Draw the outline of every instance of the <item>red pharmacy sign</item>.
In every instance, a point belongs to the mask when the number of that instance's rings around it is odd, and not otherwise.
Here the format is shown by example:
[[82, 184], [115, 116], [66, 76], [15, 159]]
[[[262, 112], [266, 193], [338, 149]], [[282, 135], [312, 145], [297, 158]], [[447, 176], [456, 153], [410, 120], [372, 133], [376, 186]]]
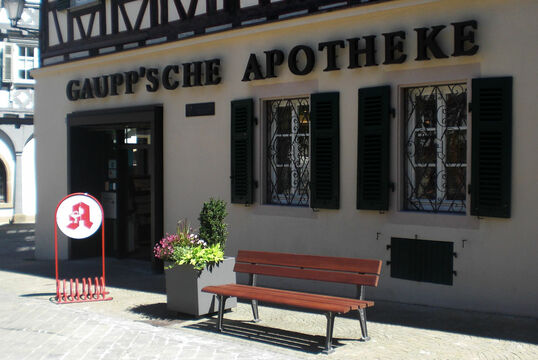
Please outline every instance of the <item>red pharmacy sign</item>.
[[[111, 300], [112, 299], [105, 290], [105, 237], [103, 208], [97, 199], [89, 194], [81, 193], [73, 193], [61, 200], [56, 209], [55, 218], [55, 250], [56, 284], [56, 299], [57, 303], [66, 303]], [[58, 252], [58, 228], [67, 236], [73, 239], [84, 239], [89, 237], [95, 233], [100, 227], [102, 231], [102, 277], [94, 277], [93, 282], [91, 277], [83, 278], [82, 281], [70, 279], [68, 283], [66, 279], [59, 280]]]

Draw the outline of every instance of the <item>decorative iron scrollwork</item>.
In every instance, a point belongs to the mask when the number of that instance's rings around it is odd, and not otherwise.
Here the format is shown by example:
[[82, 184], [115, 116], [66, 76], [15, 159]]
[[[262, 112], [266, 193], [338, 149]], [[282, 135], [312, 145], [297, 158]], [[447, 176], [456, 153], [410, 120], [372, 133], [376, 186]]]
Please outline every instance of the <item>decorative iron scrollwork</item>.
[[467, 90], [465, 82], [456, 84], [425, 86], [408, 88], [404, 89], [405, 101], [405, 127], [406, 137], [404, 147], [405, 177], [405, 209], [410, 210], [462, 213], [466, 212], [467, 139]]

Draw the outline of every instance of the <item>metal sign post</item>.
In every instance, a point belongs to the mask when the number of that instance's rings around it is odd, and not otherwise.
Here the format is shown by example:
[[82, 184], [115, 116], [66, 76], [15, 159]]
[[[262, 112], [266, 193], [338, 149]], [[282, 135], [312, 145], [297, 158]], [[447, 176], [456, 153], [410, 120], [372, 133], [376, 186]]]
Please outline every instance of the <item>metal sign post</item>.
[[[107, 297], [108, 293], [105, 289], [105, 241], [104, 214], [102, 206], [96, 198], [86, 193], [73, 193], [63, 198], [59, 203], [56, 209], [55, 216], [55, 262], [56, 284], [56, 302], [59, 304], [68, 303], [101, 301], [112, 300], [112, 297]], [[66, 279], [60, 280], [59, 276], [58, 255], [58, 228], [67, 236], [73, 239], [82, 239], [87, 238], [95, 233], [101, 226], [102, 234], [102, 276], [99, 278], [95, 277], [92, 282], [91, 277], [83, 278], [81, 282], [77, 277], [74, 281], [71, 277], [68, 284]]]

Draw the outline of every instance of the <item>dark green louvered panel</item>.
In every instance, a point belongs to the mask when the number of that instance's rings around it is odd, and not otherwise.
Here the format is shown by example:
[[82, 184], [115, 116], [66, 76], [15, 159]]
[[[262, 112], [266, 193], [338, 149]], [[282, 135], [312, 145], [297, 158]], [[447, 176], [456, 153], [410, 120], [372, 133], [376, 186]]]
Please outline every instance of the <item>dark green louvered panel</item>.
[[69, 8], [70, 6], [70, 0], [57, 0], [56, 5], [56, 9], [59, 10], [65, 10]]
[[310, 207], [317, 208], [335, 209], [339, 208], [339, 93], [335, 92], [311, 94], [311, 192]]
[[471, 215], [480, 216], [510, 218], [511, 201], [511, 159], [512, 137], [512, 77], [501, 77], [499, 78], [489, 78], [473, 79], [472, 84], [472, 153], [471, 176]]
[[253, 107], [253, 99], [231, 101], [231, 200], [232, 203], [250, 204], [253, 202]]
[[388, 210], [389, 202], [389, 174], [390, 134], [390, 86], [375, 87], [359, 89], [358, 112], [358, 144], [357, 169], [358, 173], [357, 184], [357, 209], [376, 210]]
[[449, 285], [453, 285], [453, 242], [447, 242], [399, 238], [391, 238], [391, 258], [390, 262], [391, 270], [391, 277], [422, 282], [428, 282]]

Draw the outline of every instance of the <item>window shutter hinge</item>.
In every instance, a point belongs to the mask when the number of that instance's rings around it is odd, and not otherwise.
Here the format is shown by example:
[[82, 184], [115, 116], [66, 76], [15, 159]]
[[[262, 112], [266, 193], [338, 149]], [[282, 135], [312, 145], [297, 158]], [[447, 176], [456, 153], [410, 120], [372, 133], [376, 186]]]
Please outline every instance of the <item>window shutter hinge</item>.
[[468, 105], [468, 112], [471, 113], [472, 111], [472, 102], [469, 102]]
[[390, 192], [395, 192], [395, 184], [394, 182], [390, 182], [389, 185], [389, 189], [392, 191]]
[[456, 252], [453, 252], [453, 257], [455, 258], [459, 257], [458, 256]]
[[255, 180], [253, 182], [255, 188], [258, 188], [258, 182], [259, 181]]
[[391, 265], [391, 261], [386, 261], [386, 265], [389, 266]]
[[389, 244], [387, 245], [386, 246], [387, 251], [388, 250], [391, 249], [391, 245]]
[[393, 118], [397, 117], [396, 116], [396, 113], [395, 108], [390, 108], [390, 113]]
[[258, 118], [257, 117], [253, 117], [253, 121], [255, 125], [258, 125]]
[[471, 184], [468, 184], [468, 194], [471, 194], [472, 191]]
[[457, 271], [453, 271], [453, 275], [457, 277]]

